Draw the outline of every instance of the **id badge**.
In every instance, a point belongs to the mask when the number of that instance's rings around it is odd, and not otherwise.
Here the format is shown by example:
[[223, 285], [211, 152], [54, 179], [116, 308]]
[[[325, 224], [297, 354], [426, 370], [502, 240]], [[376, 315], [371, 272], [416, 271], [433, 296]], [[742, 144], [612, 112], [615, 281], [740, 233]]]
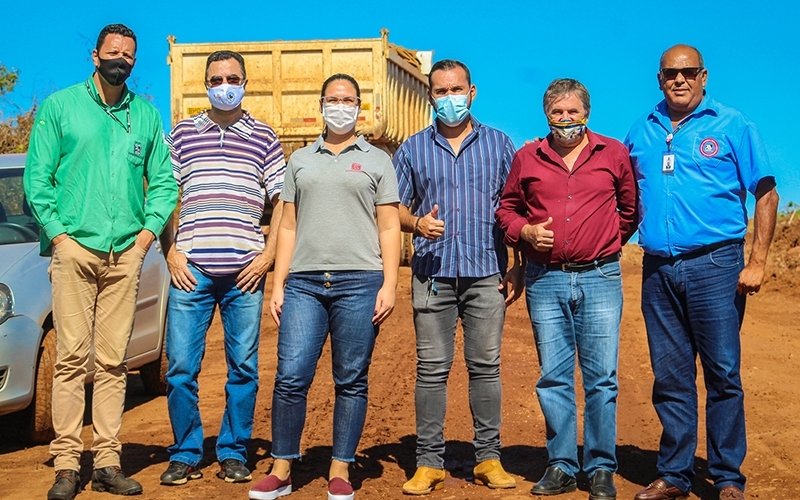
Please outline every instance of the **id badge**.
[[675, 154], [671, 152], [664, 152], [662, 156], [662, 174], [673, 174], [675, 167]]

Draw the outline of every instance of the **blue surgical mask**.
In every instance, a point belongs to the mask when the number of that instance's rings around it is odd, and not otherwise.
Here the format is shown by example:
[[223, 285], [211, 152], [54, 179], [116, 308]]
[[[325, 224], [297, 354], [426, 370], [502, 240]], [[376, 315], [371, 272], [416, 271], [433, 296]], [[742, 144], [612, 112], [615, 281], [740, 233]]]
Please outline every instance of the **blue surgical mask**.
[[442, 123], [447, 126], [454, 127], [460, 125], [466, 119], [469, 114], [469, 109], [467, 103], [468, 99], [468, 95], [454, 94], [450, 94], [443, 97], [435, 99], [437, 116]]
[[578, 121], [564, 120], [556, 122], [549, 122], [549, 126], [552, 133], [563, 140], [570, 141], [580, 137], [585, 132], [586, 126], [586, 120], [584, 119]]
[[243, 85], [232, 85], [224, 83], [218, 86], [208, 88], [207, 94], [211, 104], [215, 108], [225, 111], [229, 111], [234, 109], [240, 105], [243, 99], [245, 92]]

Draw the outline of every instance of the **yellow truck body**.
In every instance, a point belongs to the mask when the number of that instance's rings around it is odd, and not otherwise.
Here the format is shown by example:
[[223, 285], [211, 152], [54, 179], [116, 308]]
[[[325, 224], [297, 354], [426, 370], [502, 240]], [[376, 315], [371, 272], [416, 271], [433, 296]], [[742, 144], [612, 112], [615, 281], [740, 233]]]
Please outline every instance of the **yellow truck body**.
[[[319, 106], [321, 87], [326, 78], [337, 73], [347, 73], [358, 81], [361, 91], [361, 109], [357, 129], [370, 142], [392, 154], [405, 139], [431, 124], [432, 110], [427, 98], [427, 75], [417, 53], [389, 43], [387, 30], [382, 30], [380, 38], [297, 41], [208, 43], [180, 44], [170, 37], [168, 63], [171, 68], [171, 117], [174, 124], [209, 107], [205, 86], [205, 65], [208, 55], [217, 50], [233, 50], [244, 56], [248, 80], [243, 106], [251, 115], [273, 127], [282, 143], [287, 157], [295, 150], [313, 142], [322, 131], [323, 123]], [[429, 53], [423, 52], [419, 56], [429, 61]]]

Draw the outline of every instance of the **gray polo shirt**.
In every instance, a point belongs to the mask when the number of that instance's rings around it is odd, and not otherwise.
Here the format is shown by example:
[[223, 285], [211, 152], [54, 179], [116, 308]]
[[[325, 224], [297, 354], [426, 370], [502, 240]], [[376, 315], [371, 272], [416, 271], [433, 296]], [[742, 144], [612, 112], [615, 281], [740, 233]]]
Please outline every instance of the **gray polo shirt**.
[[399, 202], [397, 179], [390, 157], [383, 151], [371, 145], [361, 136], [337, 156], [325, 147], [321, 135], [313, 144], [295, 151], [290, 158], [280, 200], [296, 204], [297, 222], [295, 248], [290, 267], [290, 272], [361, 270], [383, 270], [376, 218], [376, 206]]

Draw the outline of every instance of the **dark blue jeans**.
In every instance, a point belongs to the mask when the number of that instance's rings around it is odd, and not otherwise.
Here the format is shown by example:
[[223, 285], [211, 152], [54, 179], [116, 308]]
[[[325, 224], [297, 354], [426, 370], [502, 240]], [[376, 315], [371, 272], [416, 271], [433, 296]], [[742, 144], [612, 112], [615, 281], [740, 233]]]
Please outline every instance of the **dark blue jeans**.
[[352, 463], [362, 433], [367, 409], [368, 371], [378, 329], [372, 322], [377, 294], [383, 283], [383, 271], [310, 272], [308, 273], [290, 273], [286, 283], [278, 339], [278, 362], [273, 395], [272, 420], [272, 457], [284, 459], [300, 458], [300, 442], [306, 418], [307, 393], [314, 378], [318, 361], [329, 332], [331, 336], [332, 368], [335, 387], [332, 459]]
[[657, 465], [657, 474], [684, 491], [690, 490], [697, 439], [698, 413], [696, 381], [696, 357], [700, 357], [707, 392], [706, 409], [707, 457], [709, 474], [718, 489], [731, 485], [744, 489], [745, 477], [739, 469], [746, 455], [746, 439], [742, 384], [740, 376], [740, 332], [746, 298], [736, 292], [739, 274], [743, 267], [743, 244], [733, 243], [711, 251], [683, 257], [663, 258], [646, 254], [643, 262], [642, 309], [647, 330], [651, 361], [654, 374], [653, 403], [663, 427]]
[[263, 279], [256, 293], [244, 292], [236, 286], [236, 274], [219, 277], [205, 275], [189, 263], [192, 273], [198, 281], [194, 291], [186, 292], [172, 286], [170, 290], [167, 317], [166, 351], [169, 362], [167, 377], [167, 401], [175, 442], [168, 450], [171, 459], [195, 466], [201, 461], [203, 453], [203, 429], [198, 404], [198, 377], [206, 345], [206, 334], [212, 320], [215, 307], [219, 305], [224, 334], [224, 344], [228, 370], [225, 388], [226, 402], [220, 432], [215, 445], [218, 461], [232, 458], [245, 462], [247, 458], [246, 445], [251, 437], [258, 384], [258, 352], [263, 299]]

